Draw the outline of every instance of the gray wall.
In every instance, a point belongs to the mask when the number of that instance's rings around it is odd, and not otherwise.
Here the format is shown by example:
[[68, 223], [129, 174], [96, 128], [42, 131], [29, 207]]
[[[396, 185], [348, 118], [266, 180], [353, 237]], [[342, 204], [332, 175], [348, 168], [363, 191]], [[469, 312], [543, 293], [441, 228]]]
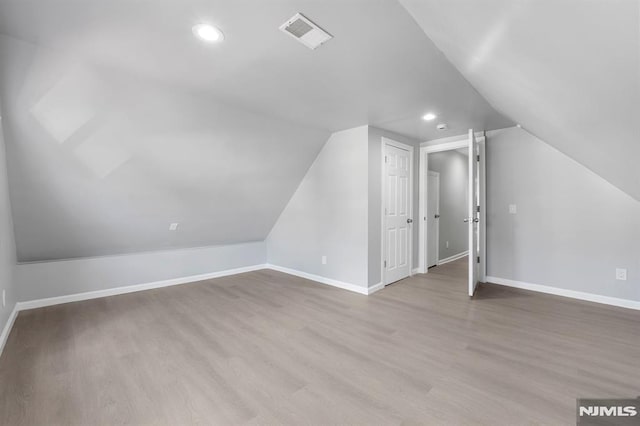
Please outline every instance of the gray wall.
[[[517, 127], [488, 132], [487, 139], [487, 272], [490, 276], [632, 300], [640, 300], [640, 203], [602, 178], [534, 136]], [[628, 281], [615, 281], [615, 268], [628, 268]], [[508, 212], [509, 204], [517, 204], [517, 214], [513, 215]]]
[[420, 144], [418, 140], [401, 135], [382, 129], [370, 126], [368, 134], [369, 144], [369, 181], [368, 192], [369, 196], [368, 203], [369, 220], [368, 265], [369, 285], [373, 286], [381, 282], [381, 267], [382, 219], [381, 215], [382, 191], [382, 138], [385, 137], [414, 147], [413, 182], [413, 217], [414, 221], [413, 230], [413, 269], [418, 267], [419, 232], [417, 219], [419, 215], [419, 148]]
[[128, 286], [210, 273], [250, 266], [266, 264], [266, 246], [264, 242], [255, 242], [234, 245], [218, 246], [101, 257], [19, 264], [16, 268], [16, 280], [18, 284], [20, 301], [25, 301]]
[[14, 269], [16, 261], [15, 256], [14, 229], [13, 229], [11, 212], [8, 191], [5, 148], [2, 125], [4, 124], [0, 118], [0, 292], [5, 289], [6, 295], [6, 306], [3, 308], [0, 299], [0, 334], [4, 328], [15, 305], [17, 299], [14, 275]]
[[[367, 287], [368, 203], [368, 126], [363, 126], [335, 133], [329, 138], [276, 223], [267, 239], [268, 263], [293, 269], [352, 284]], [[322, 265], [321, 257], [327, 255], [327, 265]]]
[[[640, 221], [640, 203], [582, 166], [523, 130], [512, 128], [488, 133], [487, 140], [488, 275], [508, 279], [640, 301]], [[380, 135], [374, 130], [363, 127], [334, 134], [323, 149], [278, 221], [267, 242], [64, 261], [21, 264], [16, 267], [15, 281], [20, 291], [19, 300], [29, 300], [137, 284], [269, 262], [350, 283], [365, 286], [378, 283], [380, 235], [378, 186], [379, 178], [372, 171], [381, 158], [374, 150]], [[3, 286], [7, 286], [10, 306], [15, 298], [11, 277], [12, 258], [10, 217], [7, 210], [5, 181], [5, 201], [2, 216], [3, 235], [9, 236], [8, 246], [3, 242], [0, 263]], [[628, 268], [628, 281], [615, 281], [614, 272], [617, 267]], [[515, 216], [508, 213], [508, 204], [517, 204], [518, 211]], [[328, 255], [328, 265], [321, 265], [321, 255]], [[4, 309], [0, 320], [5, 321], [10, 310]]]
[[[468, 250], [468, 225], [462, 221], [468, 216], [468, 156], [453, 150], [429, 154], [428, 159], [428, 169], [440, 173], [439, 234], [439, 260], [464, 252]], [[448, 240], [450, 247], [445, 246]]]

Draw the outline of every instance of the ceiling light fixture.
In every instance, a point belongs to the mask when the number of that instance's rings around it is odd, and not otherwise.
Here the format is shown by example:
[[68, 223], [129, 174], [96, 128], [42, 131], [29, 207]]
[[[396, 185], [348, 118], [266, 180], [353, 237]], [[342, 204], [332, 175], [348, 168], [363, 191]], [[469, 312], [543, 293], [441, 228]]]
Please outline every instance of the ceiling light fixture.
[[222, 32], [217, 28], [209, 24], [196, 24], [192, 29], [194, 35], [204, 41], [209, 42], [218, 42], [223, 40], [224, 36]]
[[441, 123], [437, 125], [437, 129], [443, 131], [443, 130], [447, 130], [448, 129], [448, 125], [445, 123]]
[[433, 113], [427, 113], [423, 117], [422, 116], [423, 120], [428, 121], [434, 120], [437, 116]]

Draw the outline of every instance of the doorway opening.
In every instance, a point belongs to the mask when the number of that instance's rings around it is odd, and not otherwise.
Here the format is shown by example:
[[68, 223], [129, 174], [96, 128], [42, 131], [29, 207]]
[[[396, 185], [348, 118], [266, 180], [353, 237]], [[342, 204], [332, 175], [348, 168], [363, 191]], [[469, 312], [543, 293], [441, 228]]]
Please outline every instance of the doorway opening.
[[426, 223], [427, 229], [428, 259], [427, 268], [431, 268], [448, 263], [467, 256], [469, 252], [468, 243], [468, 225], [464, 221], [468, 216], [468, 152], [464, 149], [443, 151], [429, 154], [427, 185], [427, 206]]
[[468, 296], [473, 296], [478, 282], [485, 281], [486, 271], [486, 250], [485, 235], [486, 231], [485, 192], [485, 136], [478, 136], [470, 129], [468, 137], [452, 142], [423, 145], [420, 150], [420, 211], [419, 272], [428, 273], [430, 269], [453, 262], [459, 267], [464, 264], [462, 259], [467, 258], [468, 272]]

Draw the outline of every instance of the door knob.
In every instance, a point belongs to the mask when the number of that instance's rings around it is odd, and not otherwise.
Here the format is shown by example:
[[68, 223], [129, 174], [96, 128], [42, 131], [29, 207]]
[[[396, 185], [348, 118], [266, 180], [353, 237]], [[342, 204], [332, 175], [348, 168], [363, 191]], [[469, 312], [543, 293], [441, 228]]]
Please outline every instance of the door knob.
[[477, 223], [480, 221], [478, 220], [480, 219], [476, 218], [471, 219], [467, 218], [463, 220], [466, 224], [467, 223], [471, 220], [472, 222]]
[[435, 214], [434, 217], [435, 218], [437, 219], [441, 216], [439, 214]]
[[407, 223], [409, 224], [413, 223], [413, 220], [409, 218], [408, 220], [407, 218]]

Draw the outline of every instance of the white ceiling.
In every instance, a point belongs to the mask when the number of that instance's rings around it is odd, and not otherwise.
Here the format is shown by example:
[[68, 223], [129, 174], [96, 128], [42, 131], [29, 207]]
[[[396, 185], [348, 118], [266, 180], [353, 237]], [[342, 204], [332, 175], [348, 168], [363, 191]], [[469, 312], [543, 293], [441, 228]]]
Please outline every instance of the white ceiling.
[[595, 0], [400, 0], [428, 35], [456, 67], [491, 104], [532, 133], [589, 168], [636, 199], [640, 200], [640, 47], [640, 2], [636, 0], [599, 1]]
[[[370, 124], [423, 140], [463, 133], [470, 127], [486, 130], [504, 127], [514, 124], [495, 111], [464, 79], [425, 35], [404, 8], [395, 0], [166, 0], [144, 1], [118, 0], [0, 0], [0, 32], [41, 45], [75, 53], [85, 59], [103, 66], [188, 90], [211, 94], [218, 100], [253, 111], [332, 131]], [[278, 30], [279, 25], [300, 11], [333, 35], [334, 39], [315, 51], [311, 51]], [[205, 21], [215, 24], [224, 32], [226, 40], [218, 46], [206, 45], [194, 39], [191, 32], [192, 24]], [[436, 111], [442, 120], [449, 124], [449, 132], [438, 132], [435, 128], [437, 122], [425, 123], [419, 119], [426, 111]]]
[[[496, 112], [444, 57], [401, 5], [394, 0], [224, 0], [139, 1], [123, 0], [0, 0], [0, 32], [9, 36], [0, 36], [0, 95], [7, 152], [11, 198], [19, 261], [32, 261], [113, 254], [157, 249], [223, 244], [264, 239], [331, 132], [369, 123], [422, 140], [463, 133], [470, 127], [482, 130], [508, 126], [513, 123]], [[296, 12], [303, 12], [335, 37], [325, 45], [312, 52], [277, 29]], [[220, 26], [227, 39], [220, 45], [207, 45], [192, 37], [191, 25], [205, 20]], [[429, 109], [449, 124], [449, 132], [436, 132], [435, 124], [420, 120]], [[169, 223], [180, 222], [177, 233], [169, 231]]]

